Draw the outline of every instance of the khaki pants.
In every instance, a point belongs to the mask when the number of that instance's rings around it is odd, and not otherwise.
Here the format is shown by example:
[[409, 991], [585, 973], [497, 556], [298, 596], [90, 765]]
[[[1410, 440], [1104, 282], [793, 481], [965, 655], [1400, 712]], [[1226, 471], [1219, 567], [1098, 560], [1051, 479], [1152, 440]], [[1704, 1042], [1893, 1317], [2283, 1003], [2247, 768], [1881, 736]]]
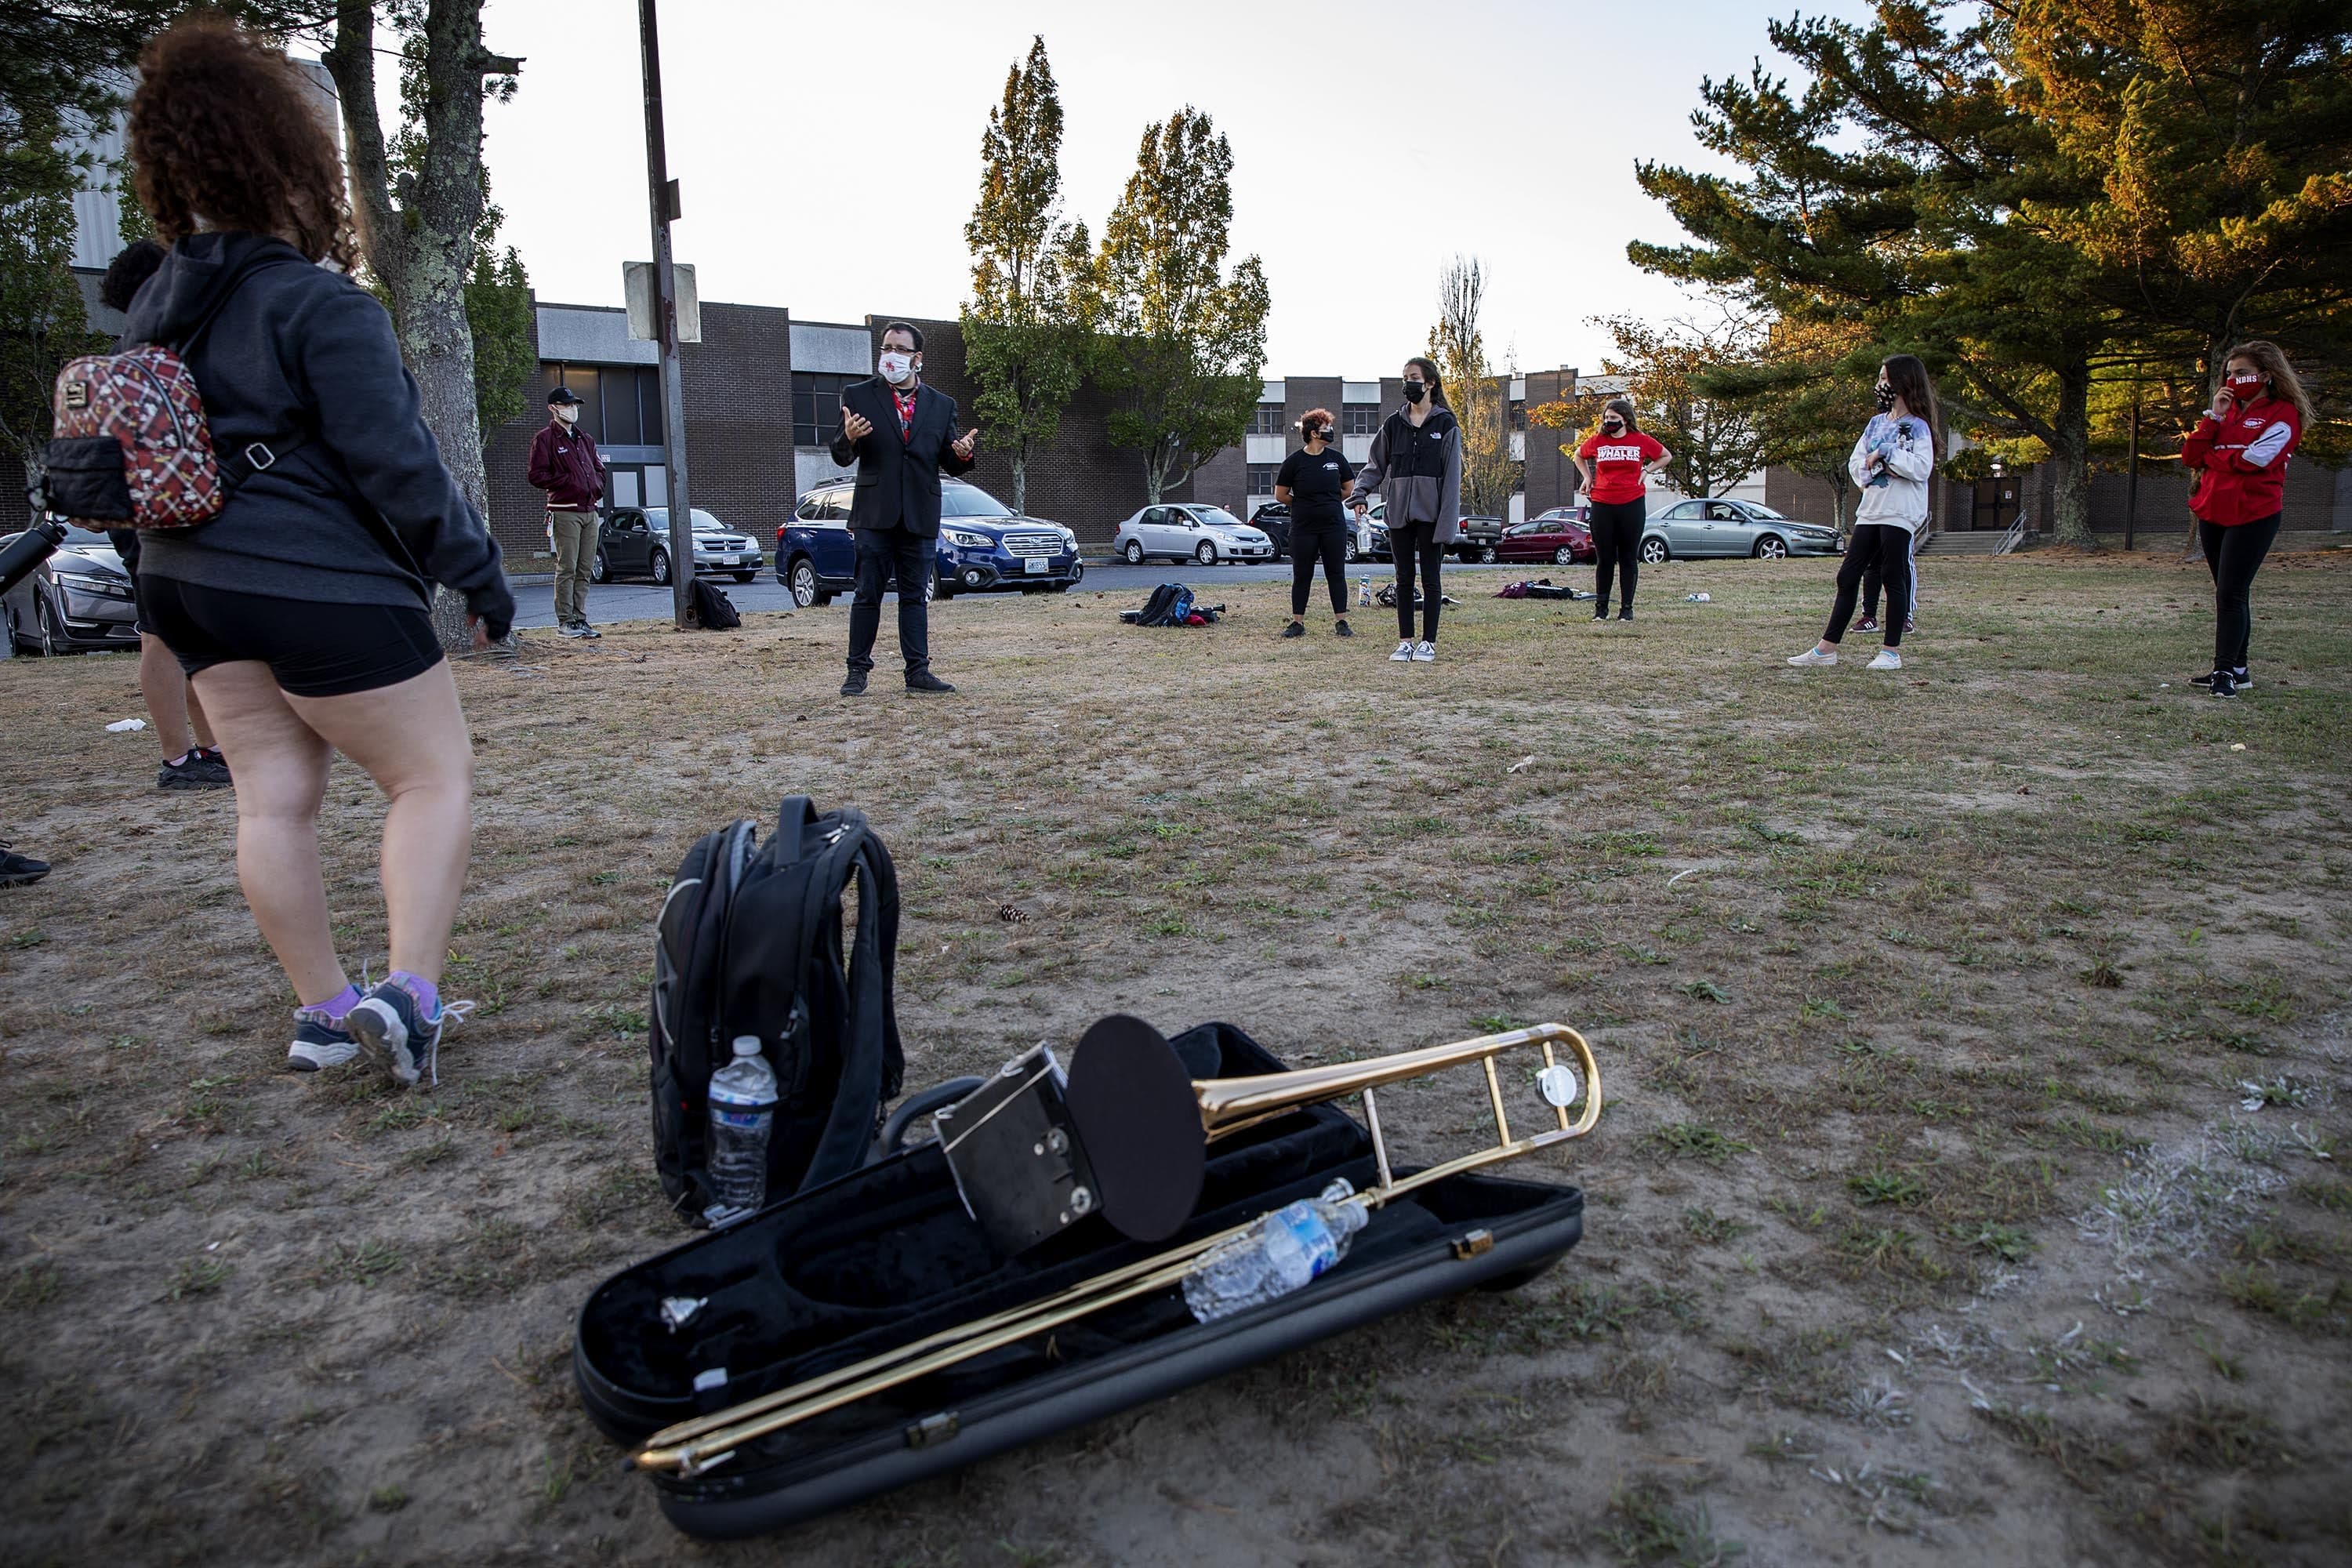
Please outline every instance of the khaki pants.
[[547, 515], [555, 560], [553, 599], [555, 616], [559, 626], [585, 621], [588, 591], [597, 553], [600, 521], [597, 512], [551, 510]]

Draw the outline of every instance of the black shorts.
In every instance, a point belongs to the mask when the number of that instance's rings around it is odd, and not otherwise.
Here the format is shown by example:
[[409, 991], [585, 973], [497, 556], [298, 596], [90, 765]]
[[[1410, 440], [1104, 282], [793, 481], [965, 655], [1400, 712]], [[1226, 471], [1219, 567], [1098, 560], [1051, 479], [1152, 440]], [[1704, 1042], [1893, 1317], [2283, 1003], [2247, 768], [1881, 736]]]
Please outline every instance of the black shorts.
[[377, 689], [412, 679], [442, 662], [443, 655], [428, 616], [423, 607], [309, 602], [222, 589], [142, 573], [137, 582], [142, 620], [168, 646], [190, 677], [215, 664], [244, 660], [266, 662], [282, 690], [300, 697], [330, 697]]

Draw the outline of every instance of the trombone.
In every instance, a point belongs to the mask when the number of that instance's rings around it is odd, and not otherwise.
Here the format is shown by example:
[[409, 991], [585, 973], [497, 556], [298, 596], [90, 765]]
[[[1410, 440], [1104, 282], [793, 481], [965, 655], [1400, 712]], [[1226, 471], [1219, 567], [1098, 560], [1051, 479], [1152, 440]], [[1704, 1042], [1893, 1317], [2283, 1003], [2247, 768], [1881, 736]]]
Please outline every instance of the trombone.
[[[1298, 1109], [1360, 1093], [1377, 1171], [1377, 1184], [1341, 1201], [1374, 1209], [1429, 1184], [1587, 1135], [1601, 1117], [1601, 1097], [1597, 1061], [1581, 1034], [1563, 1025], [1547, 1024], [1381, 1058], [1246, 1078], [1191, 1081], [1189, 1088], [1203, 1144]], [[693, 1477], [726, 1461], [743, 1445], [1126, 1301], [1179, 1284], [1202, 1254], [1251, 1230], [1255, 1220], [1189, 1241], [1029, 1303], [948, 1329], [796, 1384], [661, 1430], [628, 1458], [628, 1468]], [[1394, 1175], [1375, 1094], [1381, 1087], [1475, 1063], [1482, 1067], [1496, 1133], [1491, 1144], [1401, 1178]], [[1543, 1065], [1533, 1077], [1550, 1114], [1536, 1131], [1513, 1135], [1496, 1058], [1527, 1049], [1539, 1050]], [[1113, 1018], [1097, 1024], [1079, 1047], [1078, 1063], [1087, 1062], [1088, 1046], [1109, 1026], [1132, 1026], [1159, 1038], [1136, 1020]]]

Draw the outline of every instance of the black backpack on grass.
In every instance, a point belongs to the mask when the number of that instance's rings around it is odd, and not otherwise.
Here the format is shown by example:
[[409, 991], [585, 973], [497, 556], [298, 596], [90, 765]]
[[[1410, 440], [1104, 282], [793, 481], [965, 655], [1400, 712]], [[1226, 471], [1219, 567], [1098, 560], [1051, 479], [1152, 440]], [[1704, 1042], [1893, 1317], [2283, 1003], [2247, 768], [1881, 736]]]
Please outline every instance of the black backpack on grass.
[[698, 575], [690, 583], [690, 596], [696, 620], [702, 629], [710, 630], [736, 629], [741, 626], [740, 618], [729, 595], [710, 584], [707, 578]]
[[[658, 1173], [674, 1207], [698, 1225], [714, 1201], [707, 1176], [709, 1083], [739, 1036], [756, 1035], [778, 1081], [778, 1102], [768, 1152], [768, 1202], [837, 1178], [860, 1166], [873, 1143], [884, 1104], [900, 1091], [904, 1068], [892, 992], [900, 903], [891, 858], [861, 813], [850, 808], [820, 815], [806, 796], [783, 800], [776, 834], [761, 846], [754, 823], [743, 819], [698, 840], [680, 863], [657, 922], [655, 975], [648, 1017], [653, 1133]], [[857, 887], [855, 934], [845, 964], [842, 903], [853, 880]]]

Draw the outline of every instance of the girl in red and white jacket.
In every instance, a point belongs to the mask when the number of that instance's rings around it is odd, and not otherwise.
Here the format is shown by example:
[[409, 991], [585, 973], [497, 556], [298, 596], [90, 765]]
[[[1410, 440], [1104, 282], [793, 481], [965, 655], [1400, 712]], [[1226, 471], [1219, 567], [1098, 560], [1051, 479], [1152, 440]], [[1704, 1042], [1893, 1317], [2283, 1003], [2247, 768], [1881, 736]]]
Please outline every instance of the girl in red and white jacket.
[[2193, 679], [2217, 698], [2228, 698], [2252, 687], [2247, 663], [2251, 620], [2250, 585], [2280, 529], [2284, 473], [2302, 430], [2313, 416], [2309, 398], [2282, 351], [2273, 342], [2256, 340], [2230, 350], [2222, 380], [2209, 413], [2185, 439], [2181, 461], [2197, 474], [2190, 500], [2202, 550], [2216, 585], [2216, 649], [2213, 674]]

